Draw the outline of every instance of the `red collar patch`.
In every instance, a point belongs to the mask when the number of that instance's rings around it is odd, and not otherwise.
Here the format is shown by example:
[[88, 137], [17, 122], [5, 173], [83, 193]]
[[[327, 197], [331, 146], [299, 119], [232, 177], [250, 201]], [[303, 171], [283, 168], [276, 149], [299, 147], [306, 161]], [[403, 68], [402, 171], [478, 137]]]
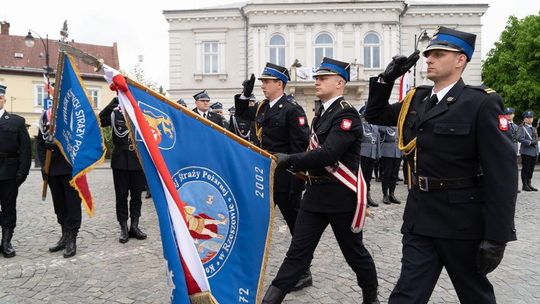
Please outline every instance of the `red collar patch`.
[[509, 128], [509, 123], [506, 115], [499, 115], [499, 119], [498, 117], [499, 122], [498, 126], [501, 131], [507, 131]]
[[352, 125], [352, 121], [349, 119], [343, 119], [341, 123], [341, 129], [346, 131], [350, 130]]

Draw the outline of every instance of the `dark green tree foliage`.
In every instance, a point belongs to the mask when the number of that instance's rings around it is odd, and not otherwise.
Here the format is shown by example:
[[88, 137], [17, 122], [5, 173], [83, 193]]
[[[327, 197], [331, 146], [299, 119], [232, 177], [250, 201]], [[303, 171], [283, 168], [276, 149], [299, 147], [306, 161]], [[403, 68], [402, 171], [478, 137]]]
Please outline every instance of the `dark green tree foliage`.
[[516, 118], [521, 118], [521, 113], [526, 110], [530, 109], [535, 111], [536, 115], [540, 114], [540, 13], [520, 19], [513, 16], [509, 17], [505, 30], [501, 34], [499, 42], [496, 42], [494, 48], [490, 50], [483, 65], [482, 76], [485, 85], [497, 91], [504, 99], [506, 107], [516, 107]]

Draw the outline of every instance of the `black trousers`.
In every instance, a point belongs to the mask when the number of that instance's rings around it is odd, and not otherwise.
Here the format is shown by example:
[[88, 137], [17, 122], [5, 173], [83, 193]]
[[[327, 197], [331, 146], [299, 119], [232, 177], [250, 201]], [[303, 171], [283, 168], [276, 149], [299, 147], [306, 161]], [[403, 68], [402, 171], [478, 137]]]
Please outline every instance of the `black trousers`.
[[420, 304], [427, 303], [438, 280], [441, 270], [445, 267], [457, 293], [460, 303], [465, 304], [481, 304], [496, 303], [493, 287], [485, 275], [477, 274], [475, 260], [480, 240], [463, 240], [441, 239], [408, 234], [404, 234], [402, 241], [402, 265], [400, 277], [389, 298], [389, 304]]
[[[132, 171], [117, 169], [113, 169], [113, 177], [116, 199], [116, 213], [118, 222], [123, 222], [127, 221], [129, 217], [136, 218], [141, 217], [141, 210], [142, 202], [141, 198], [142, 192], [146, 184], [145, 176], [143, 170]], [[129, 209], [129, 216], [128, 215], [128, 195], [130, 196]]]
[[291, 194], [288, 192], [276, 192], [274, 187], [274, 202], [279, 208], [286, 222], [292, 236], [295, 229], [295, 225], [298, 213], [299, 206], [301, 199], [301, 192]]
[[361, 164], [362, 172], [364, 179], [365, 179], [368, 191], [370, 190], [370, 184], [372, 177], [373, 171], [374, 169], [375, 159], [368, 157], [361, 156]]
[[324, 213], [316, 213], [310, 212], [300, 209], [296, 224], [296, 228], [289, 248], [285, 258], [272, 284], [286, 293], [292, 289], [305, 271], [310, 265], [313, 258], [313, 254], [326, 227], [330, 224], [342, 252], [348, 264], [356, 274], [358, 285], [363, 288], [372, 288], [378, 286], [376, 268], [373, 260], [370, 254], [363, 245], [363, 239], [362, 232], [356, 234], [351, 232], [350, 225], [354, 216], [353, 212], [332, 214]]
[[49, 188], [50, 188], [53, 201], [53, 204], [58, 223], [68, 230], [79, 230], [81, 225], [81, 200], [76, 190], [68, 184], [71, 177], [71, 175], [61, 175], [59, 176], [49, 176], [48, 181]]
[[537, 159], [535, 156], [521, 155], [522, 161], [522, 167], [521, 176], [522, 180], [527, 180], [532, 179], [532, 177]]
[[399, 173], [399, 168], [402, 158], [396, 158], [382, 157], [381, 160], [381, 183], [382, 187], [383, 195], [388, 195], [388, 188], [392, 193], [396, 186], [397, 181]]
[[13, 229], [16, 225], [16, 201], [18, 194], [18, 187], [15, 179], [10, 179], [6, 180], [0, 180], [0, 226], [3, 228], [8, 228]]

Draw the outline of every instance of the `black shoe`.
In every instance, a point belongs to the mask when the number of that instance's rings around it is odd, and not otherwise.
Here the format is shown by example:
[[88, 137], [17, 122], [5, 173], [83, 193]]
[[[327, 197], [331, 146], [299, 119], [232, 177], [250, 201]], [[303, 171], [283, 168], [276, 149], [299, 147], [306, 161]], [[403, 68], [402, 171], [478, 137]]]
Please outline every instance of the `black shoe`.
[[384, 195], [383, 198], [382, 202], [385, 204], [389, 205], [390, 203], [391, 205], [391, 202], [388, 195]]
[[528, 181], [528, 185], [531, 190], [534, 191], [538, 191], [538, 189], [532, 186], [530, 178]]
[[278, 288], [272, 285], [270, 285], [261, 303], [262, 304], [278, 304], [282, 303], [282, 302], [285, 297], [287, 295]]
[[61, 233], [62, 233], [60, 238], [58, 242], [54, 246], [49, 248], [49, 252], [56, 252], [64, 249], [66, 244], [66, 231], [64, 227], [62, 225], [61, 231], [62, 229]]
[[127, 222], [125, 221], [121, 222], [120, 223], [120, 233], [119, 242], [122, 243], [127, 243], [129, 240], [129, 235], [128, 233]]
[[398, 176], [397, 181], [403, 181], [404, 179], [400, 177], [399, 178]]
[[523, 183], [523, 185], [522, 190], [528, 192], [533, 191], [527, 183]]
[[377, 207], [380, 205], [378, 204], [371, 198], [370, 193], [369, 192], [367, 195], [367, 201], [368, 207]]
[[147, 238], [147, 235], [141, 231], [139, 227], [138, 228], [139, 220], [138, 218], [132, 218], [131, 221], [131, 225], [128, 235], [129, 233], [129, 237], [131, 237], [135, 238], [139, 240], [143, 240]]
[[148, 199], [152, 197], [151, 194], [152, 193], [148, 190], [147, 190], [145, 195], [145, 199]]
[[401, 201], [400, 201], [395, 197], [393, 192], [391, 192], [389, 196], [389, 198], [388, 196], [390, 202], [396, 204], [401, 204]]
[[375, 179], [376, 182], [381, 182], [381, 178], [377, 177]]
[[293, 291], [297, 291], [302, 289], [306, 287], [312, 286], [313, 284], [312, 276], [310, 270], [308, 269], [301, 277], [296, 284], [291, 290]]
[[68, 230], [67, 229], [65, 239], [66, 237], [66, 242], [65, 247], [63, 253], [63, 257], [66, 258], [72, 257], [76, 255], [76, 240], [78, 231], [76, 230]]
[[363, 301], [362, 304], [380, 304], [380, 302], [378, 299], [378, 294], [377, 287], [373, 288], [362, 288]]
[[17, 254], [16, 253], [11, 244], [11, 240], [13, 235], [13, 228], [2, 228], [2, 237], [0, 245], [0, 250], [5, 258], [9, 258], [13, 257]]

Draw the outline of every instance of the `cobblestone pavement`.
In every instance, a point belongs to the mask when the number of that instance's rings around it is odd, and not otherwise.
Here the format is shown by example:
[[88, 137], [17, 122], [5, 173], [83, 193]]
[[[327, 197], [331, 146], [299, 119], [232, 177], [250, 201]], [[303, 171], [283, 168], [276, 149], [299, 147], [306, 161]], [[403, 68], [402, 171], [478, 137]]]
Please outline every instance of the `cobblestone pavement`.
[[[90, 173], [89, 180], [96, 204], [96, 212], [94, 218], [88, 218], [84, 213], [82, 226], [78, 239], [78, 253], [74, 258], [64, 259], [61, 253], [49, 253], [47, 249], [59, 239], [59, 229], [53, 209], [50, 194], [45, 202], [40, 201], [41, 181], [39, 170], [32, 170], [27, 182], [21, 187], [18, 203], [18, 222], [13, 241], [18, 256], [10, 259], [0, 258], [0, 303], [168, 303], [165, 281], [165, 272], [155, 211], [151, 200], [143, 200], [141, 225], [150, 237], [144, 241], [131, 240], [126, 244], [120, 244], [117, 239], [119, 230], [115, 215], [112, 173], [109, 169], [98, 169]], [[502, 264], [489, 276], [495, 287], [498, 303], [540, 303], [540, 232], [540, 214], [537, 206], [540, 196], [537, 192], [519, 193], [516, 216], [516, 222], [519, 240], [509, 244]], [[284, 303], [361, 303], [361, 293], [351, 269], [347, 266], [329, 227], [317, 248], [312, 268], [315, 286], [288, 295]], [[382, 303], [386, 302], [399, 274], [401, 253], [401, 236], [399, 232], [404, 204], [373, 208], [374, 218], [369, 218], [364, 233], [366, 246], [373, 256], [377, 267]], [[289, 245], [290, 237], [281, 215], [277, 212], [270, 256], [268, 264], [265, 285], [274, 277]], [[448, 276], [443, 272], [429, 303], [459, 303]], [[380, 183], [374, 183], [372, 187], [374, 199], [381, 200]], [[397, 190], [398, 197], [405, 199], [407, 189], [401, 184]], [[536, 178], [532, 184], [540, 185], [540, 178]]]

